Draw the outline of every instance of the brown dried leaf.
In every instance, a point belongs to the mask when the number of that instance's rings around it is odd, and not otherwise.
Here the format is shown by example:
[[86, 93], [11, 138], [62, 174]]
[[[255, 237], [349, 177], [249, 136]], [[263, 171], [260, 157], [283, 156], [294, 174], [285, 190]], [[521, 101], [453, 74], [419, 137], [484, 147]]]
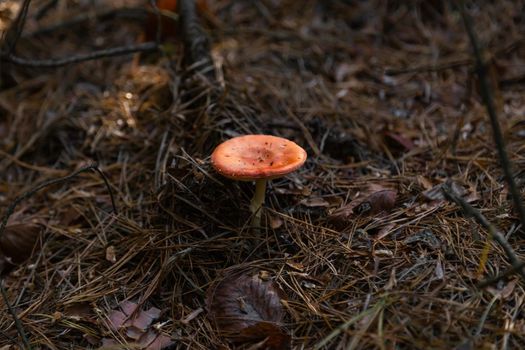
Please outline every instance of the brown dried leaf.
[[411, 140], [400, 134], [392, 132], [385, 132], [385, 135], [384, 133], [386, 143], [388, 146], [396, 150], [403, 151], [409, 151], [413, 149], [414, 148], [414, 144]]
[[268, 337], [267, 344], [282, 343], [281, 339], [286, 332], [281, 328], [280, 324], [284, 316], [284, 311], [281, 304], [282, 291], [270, 280], [263, 280], [257, 275], [234, 275], [227, 277], [211, 286], [207, 293], [207, 305], [209, 316], [223, 336], [235, 342], [241, 342], [262, 340]]
[[397, 195], [397, 191], [392, 189], [388, 189], [381, 186], [370, 186], [370, 188], [366, 191], [364, 195], [356, 199], [347, 205], [334, 211], [330, 216], [331, 219], [338, 221], [340, 220], [345, 221], [349, 219], [354, 215], [361, 214], [374, 215], [383, 212], [387, 212], [394, 207]]
[[0, 274], [6, 273], [14, 266], [20, 264], [29, 258], [40, 234], [42, 230], [42, 226], [34, 223], [28, 224], [14, 224], [6, 226], [4, 231], [0, 238]]
[[159, 318], [160, 314], [161, 314], [161, 310], [154, 307], [151, 308], [145, 311], [144, 310], [140, 311], [137, 315], [132, 321], [132, 326], [133, 326], [144, 331], [150, 326], [153, 320]]
[[95, 322], [93, 318], [95, 314], [90, 303], [86, 302], [80, 302], [67, 305], [64, 310], [64, 315], [70, 318], [77, 320], [82, 320], [91, 322]]
[[123, 312], [116, 310], [112, 310], [110, 314], [109, 315], [110, 326], [114, 331], [118, 331], [126, 321], [127, 317]]
[[240, 333], [238, 338], [245, 340], [257, 340], [262, 339], [265, 341], [259, 345], [264, 345], [264, 349], [273, 349], [277, 350], [288, 349], [291, 347], [291, 339], [290, 335], [285, 332], [284, 329], [272, 323], [264, 322], [259, 322], [259, 323], [244, 329]]
[[[173, 345], [175, 342], [171, 340], [171, 338], [163, 334], [158, 334], [160, 335], [156, 335], [155, 339], [151, 342], [148, 345], [145, 349], [146, 350], [161, 350], [168, 347], [169, 346]], [[148, 332], [152, 334], [152, 331]]]
[[423, 197], [429, 201], [442, 200], [446, 200], [442, 189], [447, 183], [449, 185], [453, 192], [460, 196], [464, 196], [467, 192], [464, 187], [455, 181], [449, 181], [437, 185], [423, 192], [422, 193]]
[[135, 312], [138, 307], [139, 306], [135, 303], [130, 301], [124, 301], [120, 303], [119, 306], [122, 311], [126, 316], [130, 316]]

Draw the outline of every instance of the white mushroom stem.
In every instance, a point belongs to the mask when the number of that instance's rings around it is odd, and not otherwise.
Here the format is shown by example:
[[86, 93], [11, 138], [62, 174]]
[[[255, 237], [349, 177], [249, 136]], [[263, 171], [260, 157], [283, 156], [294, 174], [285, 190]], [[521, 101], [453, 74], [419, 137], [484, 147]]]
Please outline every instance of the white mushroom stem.
[[250, 209], [253, 215], [252, 222], [252, 226], [257, 228], [260, 227], [261, 219], [262, 206], [264, 202], [265, 196], [266, 187], [267, 179], [257, 179], [256, 182], [256, 187], [255, 192], [250, 205]]

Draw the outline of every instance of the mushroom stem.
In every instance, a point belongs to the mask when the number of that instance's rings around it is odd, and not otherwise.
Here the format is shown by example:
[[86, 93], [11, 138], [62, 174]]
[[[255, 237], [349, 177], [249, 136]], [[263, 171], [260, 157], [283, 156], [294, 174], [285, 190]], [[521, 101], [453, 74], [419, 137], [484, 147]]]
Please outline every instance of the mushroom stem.
[[252, 222], [252, 226], [257, 228], [260, 227], [261, 219], [262, 206], [264, 202], [265, 196], [266, 187], [267, 179], [257, 179], [256, 182], [256, 187], [255, 192], [250, 205], [250, 209], [253, 215]]

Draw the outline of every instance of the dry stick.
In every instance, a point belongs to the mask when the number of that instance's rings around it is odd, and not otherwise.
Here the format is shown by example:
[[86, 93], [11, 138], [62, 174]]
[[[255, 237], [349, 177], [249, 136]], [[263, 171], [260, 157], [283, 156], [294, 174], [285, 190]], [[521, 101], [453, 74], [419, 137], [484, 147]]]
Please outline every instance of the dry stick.
[[472, 217], [489, 232], [490, 238], [494, 240], [501, 246], [512, 265], [525, 281], [525, 273], [522, 267], [523, 262], [517, 257], [513, 249], [500, 231], [491, 223], [486, 219], [482, 213], [467, 203], [464, 199], [459, 196], [446, 184], [441, 189], [447, 198], [462, 207], [463, 211], [468, 215]]
[[31, 346], [23, 327], [21, 322], [17, 316], [15, 311], [8, 301], [8, 297], [4, 287], [3, 284], [3, 279], [0, 279], [0, 292], [9, 312], [12, 316], [16, 327], [19, 334], [26, 349], [29, 350], [31, 349]]
[[102, 50], [98, 50], [91, 53], [78, 55], [69, 57], [40, 60], [34, 60], [23, 58], [10, 54], [2, 53], [0, 60], [22, 66], [40, 68], [53, 68], [75, 63], [97, 59], [122, 55], [139, 52], [149, 52], [158, 50], [159, 46], [154, 42], [147, 42], [139, 45], [123, 46]]
[[498, 121], [493, 99], [492, 92], [488, 81], [485, 62], [483, 61], [481, 48], [474, 31], [471, 19], [466, 12], [462, 3], [458, 6], [474, 52], [476, 65], [476, 69], [480, 83], [481, 96], [486, 107], [489, 116], [498, 153], [513, 200], [515, 208], [518, 212], [519, 217], [522, 227], [520, 232], [525, 233], [525, 208], [521, 199], [520, 192], [514, 180], [511, 164], [505, 149], [505, 145], [500, 126]]
[[215, 81], [216, 80], [213, 62], [211, 54], [209, 39], [207, 35], [201, 26], [196, 11], [195, 1], [191, 0], [180, 0], [178, 3], [178, 11], [180, 15], [180, 23], [184, 44], [184, 59], [187, 66], [199, 69], [202, 74], [211, 81]]

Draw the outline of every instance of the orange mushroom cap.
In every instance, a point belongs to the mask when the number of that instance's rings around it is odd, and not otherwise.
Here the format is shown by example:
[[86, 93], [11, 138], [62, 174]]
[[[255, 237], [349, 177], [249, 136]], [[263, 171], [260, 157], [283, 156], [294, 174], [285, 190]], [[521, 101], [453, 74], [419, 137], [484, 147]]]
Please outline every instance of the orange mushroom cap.
[[211, 159], [212, 164], [217, 171], [222, 175], [229, 178], [237, 180], [250, 181], [260, 179], [270, 179], [280, 177], [294, 171], [303, 165], [307, 157], [306, 151], [294, 142], [283, 138], [269, 135], [245, 135], [230, 139], [217, 146], [212, 154]]

